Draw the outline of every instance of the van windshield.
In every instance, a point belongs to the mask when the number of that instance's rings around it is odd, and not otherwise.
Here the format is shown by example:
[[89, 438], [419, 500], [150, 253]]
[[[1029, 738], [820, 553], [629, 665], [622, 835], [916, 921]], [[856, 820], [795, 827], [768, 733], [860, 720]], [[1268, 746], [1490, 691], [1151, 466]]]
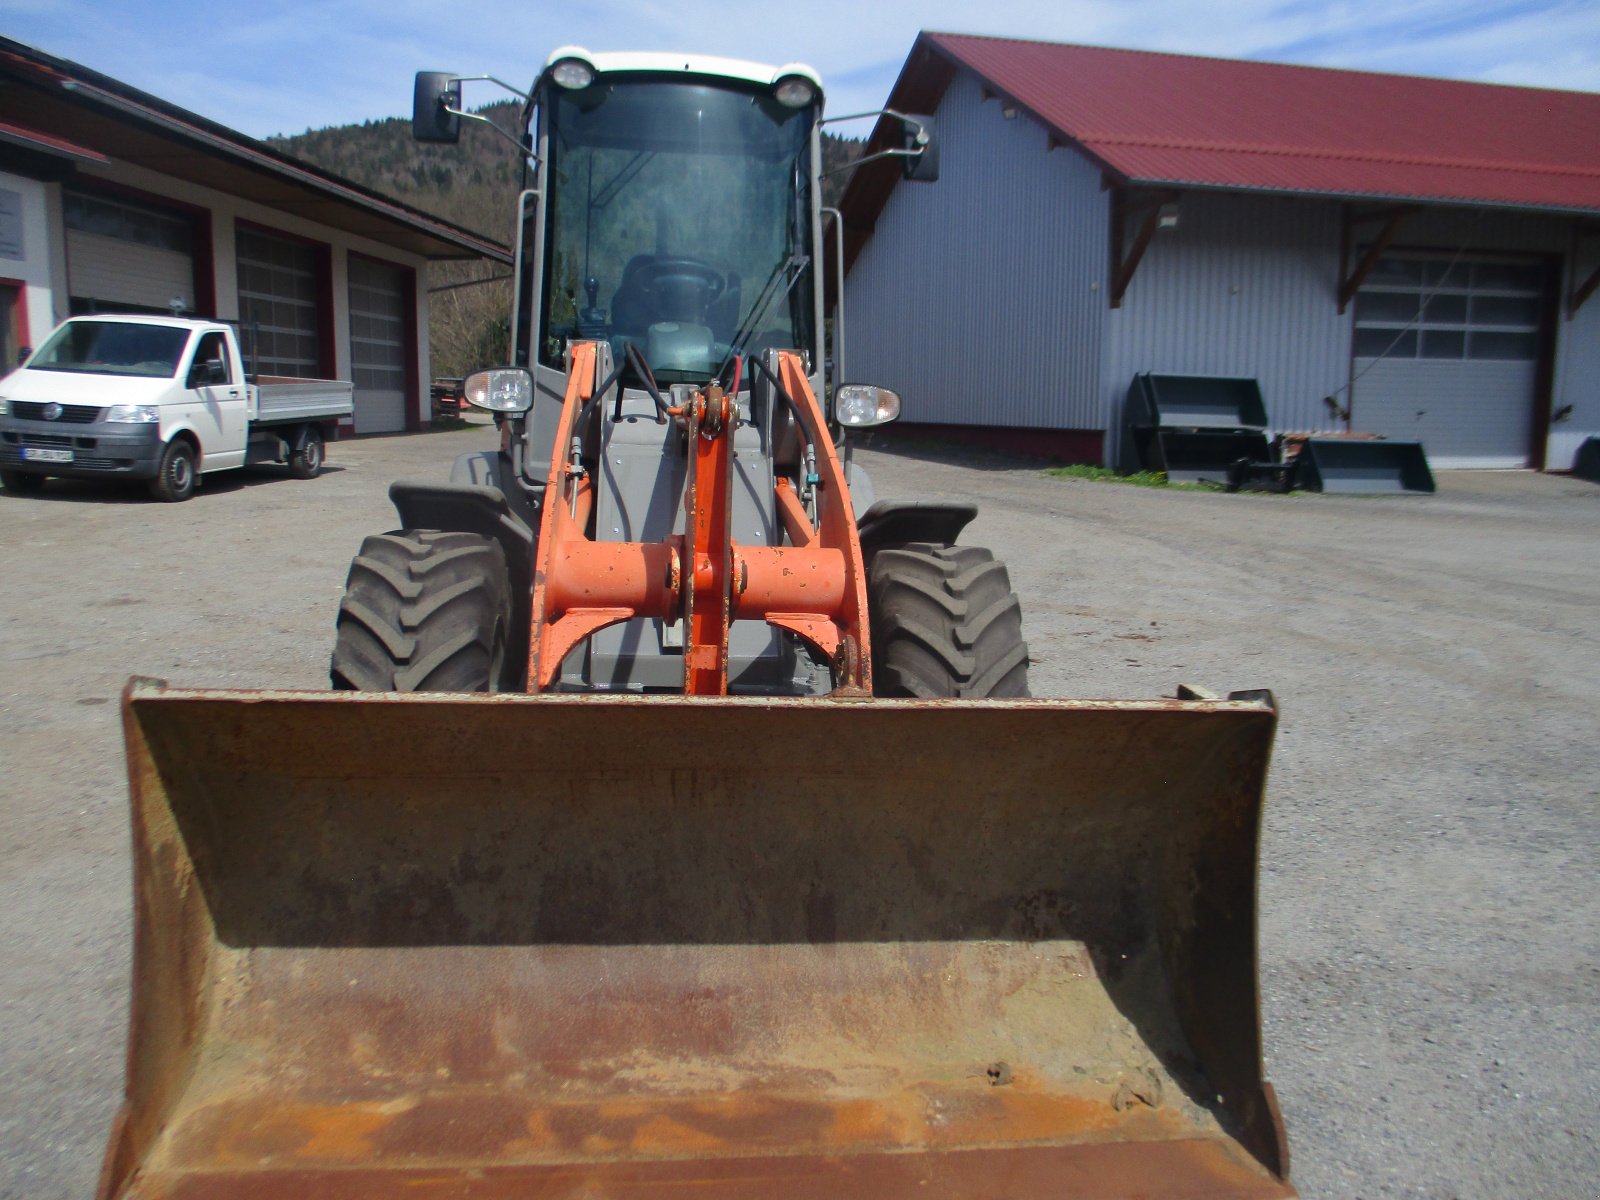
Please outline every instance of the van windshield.
[[191, 331], [170, 326], [124, 322], [75, 320], [59, 328], [27, 363], [29, 369], [36, 370], [147, 377], [174, 377]]
[[663, 381], [703, 381], [733, 352], [809, 346], [813, 287], [810, 247], [810, 134], [815, 110], [784, 108], [768, 90], [645, 76], [610, 77], [578, 92], [553, 89], [545, 111], [549, 131], [547, 259], [538, 357], [558, 366], [568, 339], [609, 339], [619, 360], [625, 343], [634, 342]]

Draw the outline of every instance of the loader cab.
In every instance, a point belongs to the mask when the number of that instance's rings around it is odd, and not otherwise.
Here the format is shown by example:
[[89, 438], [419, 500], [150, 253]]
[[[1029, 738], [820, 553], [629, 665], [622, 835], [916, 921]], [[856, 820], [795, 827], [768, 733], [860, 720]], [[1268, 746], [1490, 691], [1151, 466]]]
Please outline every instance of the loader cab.
[[700, 64], [658, 55], [596, 56], [568, 72], [558, 57], [542, 75], [533, 99], [537, 115], [538, 201], [525, 216], [519, 291], [518, 357], [540, 377], [561, 372], [570, 341], [606, 341], [618, 363], [632, 343], [661, 384], [706, 382], [735, 354], [752, 354], [776, 347], [803, 349], [819, 364], [817, 121], [822, 95], [814, 77], [796, 73], [774, 80], [770, 69], [717, 61]]

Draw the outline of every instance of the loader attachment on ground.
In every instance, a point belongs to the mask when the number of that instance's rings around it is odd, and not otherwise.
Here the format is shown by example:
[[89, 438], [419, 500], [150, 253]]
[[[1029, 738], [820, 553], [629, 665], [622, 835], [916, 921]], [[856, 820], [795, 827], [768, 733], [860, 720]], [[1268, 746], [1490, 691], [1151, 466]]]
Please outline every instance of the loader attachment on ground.
[[136, 682], [125, 702], [135, 845], [136, 943], [127, 1100], [107, 1154], [100, 1196], [145, 1200], [605, 1197], [1291, 1197], [1281, 1127], [1261, 1071], [1254, 938], [1256, 833], [1275, 716], [1269, 701], [891, 701], [175, 691]]

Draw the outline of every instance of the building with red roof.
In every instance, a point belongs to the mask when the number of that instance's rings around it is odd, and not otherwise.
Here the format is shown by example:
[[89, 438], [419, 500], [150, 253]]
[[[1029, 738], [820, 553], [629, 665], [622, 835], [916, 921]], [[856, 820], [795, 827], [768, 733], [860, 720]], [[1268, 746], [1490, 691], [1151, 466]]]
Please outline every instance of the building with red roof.
[[[1009, 39], [922, 33], [891, 92], [889, 108], [935, 116], [943, 175], [935, 187], [904, 185], [894, 159], [863, 166], [841, 200], [847, 261], [848, 374], [902, 390], [909, 424], [954, 427], [970, 437], [1086, 461], [1116, 462], [1122, 402], [1136, 373], [1256, 378], [1276, 431], [1357, 431], [1422, 442], [1435, 466], [1568, 468], [1583, 440], [1600, 432], [1600, 95]], [[899, 135], [899, 122], [884, 121], [870, 139], [876, 149]]]

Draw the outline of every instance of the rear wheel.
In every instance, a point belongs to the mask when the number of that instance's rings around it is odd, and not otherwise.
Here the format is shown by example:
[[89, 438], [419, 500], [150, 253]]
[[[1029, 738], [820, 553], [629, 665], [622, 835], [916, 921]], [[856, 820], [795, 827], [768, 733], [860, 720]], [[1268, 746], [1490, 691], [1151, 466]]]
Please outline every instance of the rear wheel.
[[0, 487], [9, 492], [21, 495], [36, 494], [43, 489], [47, 476], [28, 472], [0, 470]]
[[1022, 636], [1020, 602], [1012, 591], [1006, 567], [984, 548], [926, 543], [913, 543], [877, 551], [867, 568], [874, 694], [886, 697], [942, 698], [1028, 697], [1026, 645]]
[[366, 538], [351, 564], [338, 615], [336, 640], [330, 668], [332, 687], [341, 690], [416, 692], [491, 692], [514, 687], [518, 670], [507, 645], [511, 623], [511, 593], [504, 551], [494, 539], [463, 532], [400, 531]]
[[289, 460], [289, 471], [292, 477], [299, 479], [312, 479], [320, 472], [324, 458], [324, 441], [321, 432], [313, 427], [307, 429], [299, 447], [291, 453]]

